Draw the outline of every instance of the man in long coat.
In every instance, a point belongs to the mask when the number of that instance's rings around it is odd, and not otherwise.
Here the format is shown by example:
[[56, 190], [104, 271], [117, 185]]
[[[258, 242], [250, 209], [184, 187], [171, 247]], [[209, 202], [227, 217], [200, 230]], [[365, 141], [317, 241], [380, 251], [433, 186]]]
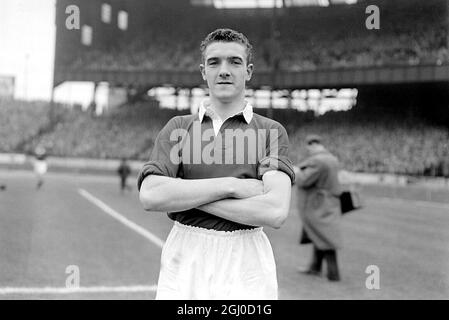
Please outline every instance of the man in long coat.
[[323, 146], [321, 137], [314, 135], [310, 135], [306, 137], [306, 148], [309, 156], [299, 164], [299, 169], [296, 176], [296, 183], [299, 189], [298, 198], [299, 210], [303, 224], [301, 240], [301, 244], [312, 243], [314, 248], [312, 261], [308, 269], [302, 271], [308, 274], [317, 275], [321, 273], [322, 261], [325, 260], [327, 264], [327, 278], [332, 281], [340, 281], [339, 270], [337, 260], [337, 249], [341, 249], [342, 241], [340, 226], [341, 213], [339, 196], [341, 192], [341, 188], [338, 179], [339, 162], [337, 158], [333, 155]]

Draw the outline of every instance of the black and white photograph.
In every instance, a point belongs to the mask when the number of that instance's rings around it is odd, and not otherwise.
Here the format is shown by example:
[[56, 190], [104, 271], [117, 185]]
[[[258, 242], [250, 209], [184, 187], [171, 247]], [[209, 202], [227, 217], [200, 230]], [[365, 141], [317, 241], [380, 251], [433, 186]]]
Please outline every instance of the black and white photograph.
[[[181, 319], [232, 318], [247, 316], [260, 320], [277, 313], [274, 300], [449, 300], [449, 0], [0, 0], [0, 300], [178, 300], [170, 312]], [[217, 308], [197, 301], [223, 301]]]

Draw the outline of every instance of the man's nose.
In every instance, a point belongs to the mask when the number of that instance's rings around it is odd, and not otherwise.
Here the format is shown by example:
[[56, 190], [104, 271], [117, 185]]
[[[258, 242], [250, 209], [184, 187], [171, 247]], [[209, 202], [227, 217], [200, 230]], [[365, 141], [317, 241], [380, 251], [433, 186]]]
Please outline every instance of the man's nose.
[[221, 63], [219, 71], [219, 76], [223, 78], [226, 78], [230, 76], [229, 67], [227, 63], [226, 62], [222, 62], [224, 63]]

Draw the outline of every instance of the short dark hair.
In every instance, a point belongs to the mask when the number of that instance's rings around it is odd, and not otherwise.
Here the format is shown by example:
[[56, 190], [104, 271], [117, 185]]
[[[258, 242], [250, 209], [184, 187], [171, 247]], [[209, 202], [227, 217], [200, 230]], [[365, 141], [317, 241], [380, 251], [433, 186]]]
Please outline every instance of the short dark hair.
[[253, 48], [246, 36], [243, 34], [234, 30], [226, 28], [220, 28], [222, 29], [217, 29], [207, 35], [205, 39], [201, 42], [200, 49], [203, 62], [204, 60], [204, 53], [208, 45], [214, 42], [236, 42], [241, 44], [246, 47], [247, 60], [247, 64], [252, 63], [252, 50]]

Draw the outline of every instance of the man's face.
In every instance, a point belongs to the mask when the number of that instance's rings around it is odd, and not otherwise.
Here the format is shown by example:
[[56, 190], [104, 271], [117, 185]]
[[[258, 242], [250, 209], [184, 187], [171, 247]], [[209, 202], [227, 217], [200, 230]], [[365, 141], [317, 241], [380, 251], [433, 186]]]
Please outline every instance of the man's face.
[[238, 98], [244, 93], [246, 81], [249, 81], [252, 75], [253, 68], [252, 64], [247, 65], [247, 59], [246, 48], [242, 44], [235, 42], [214, 42], [206, 47], [204, 54], [204, 64], [199, 65], [204, 80], [206, 80], [212, 96], [223, 102], [230, 102]]
[[313, 142], [314, 143], [308, 144], [306, 145], [306, 149], [309, 155], [311, 155], [322, 150], [323, 148], [323, 146], [321, 144]]

